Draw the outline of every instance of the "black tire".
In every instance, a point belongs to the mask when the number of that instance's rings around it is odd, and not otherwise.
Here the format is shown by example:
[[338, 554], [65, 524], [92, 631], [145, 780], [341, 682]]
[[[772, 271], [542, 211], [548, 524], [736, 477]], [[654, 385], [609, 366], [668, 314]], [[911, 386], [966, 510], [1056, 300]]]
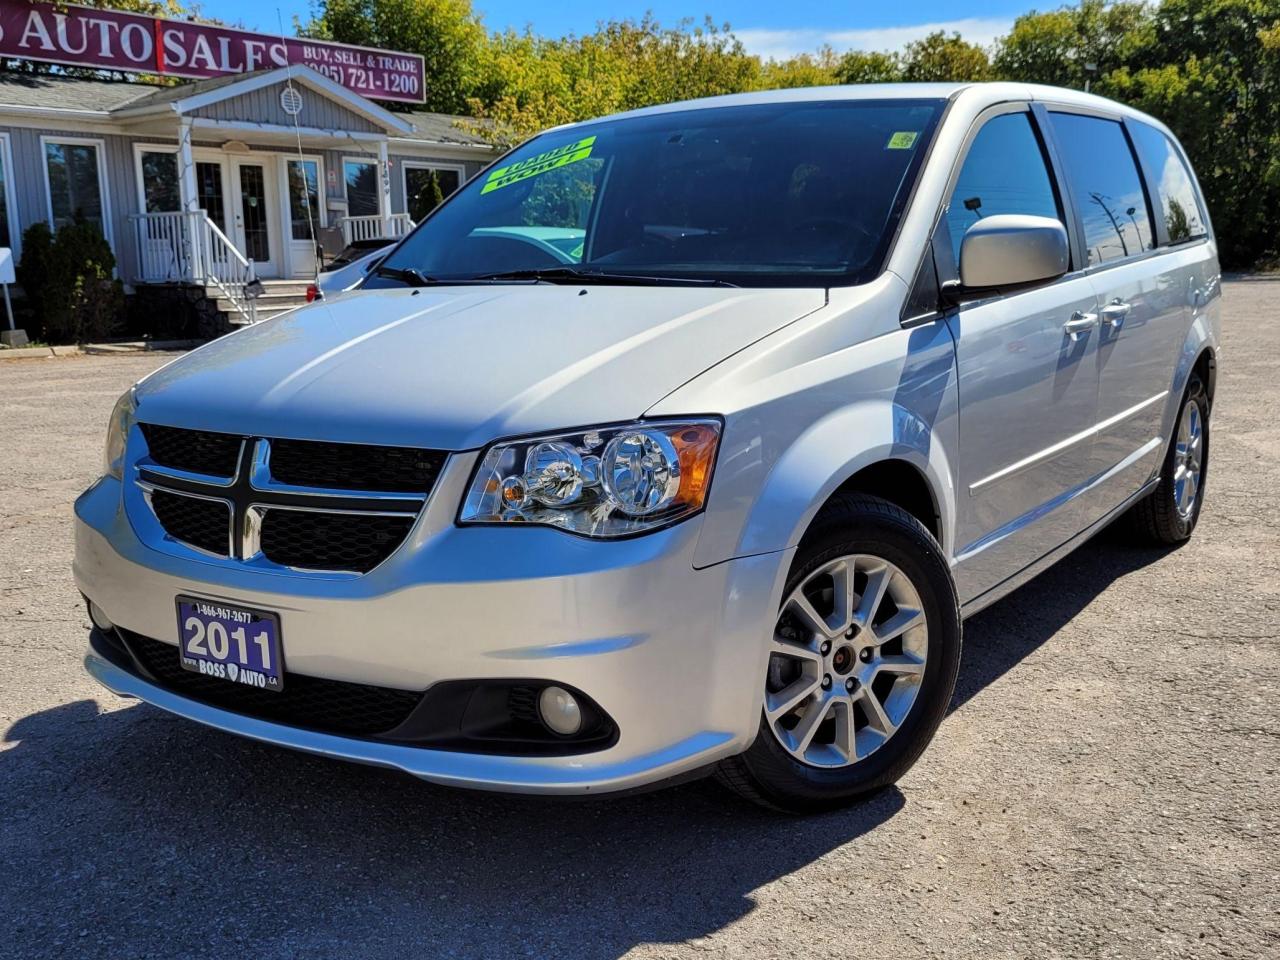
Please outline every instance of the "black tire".
[[[1197, 525], [1205, 493], [1210, 453], [1210, 427], [1208, 398], [1203, 382], [1193, 373], [1181, 402], [1159, 478], [1159, 484], [1153, 491], [1133, 505], [1125, 516], [1125, 527], [1129, 540], [1140, 545], [1178, 546], [1187, 541]], [[1189, 515], [1179, 513], [1175, 491], [1175, 471], [1177, 467], [1177, 440], [1188, 403], [1194, 401], [1199, 409], [1202, 434], [1202, 445], [1199, 486]]]
[[893, 784], [908, 771], [932, 739], [950, 704], [960, 663], [962, 627], [954, 585], [946, 559], [932, 535], [915, 517], [883, 499], [864, 495], [840, 496], [822, 509], [799, 546], [783, 596], [787, 596], [814, 571], [837, 557], [859, 553], [872, 554], [894, 564], [906, 575], [919, 594], [928, 630], [928, 654], [920, 689], [904, 720], [883, 746], [848, 767], [824, 768], [808, 765], [793, 757], [778, 741], [762, 713], [757, 737], [748, 751], [723, 761], [717, 768], [717, 779], [742, 797], [767, 808], [790, 813], [810, 813], [837, 808]]

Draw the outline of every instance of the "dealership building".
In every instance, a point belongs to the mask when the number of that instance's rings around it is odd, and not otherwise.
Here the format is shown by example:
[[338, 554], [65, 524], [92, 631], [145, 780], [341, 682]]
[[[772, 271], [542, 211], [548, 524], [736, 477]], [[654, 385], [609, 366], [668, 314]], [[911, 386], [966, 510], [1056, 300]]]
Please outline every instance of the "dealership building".
[[[288, 54], [283, 41], [265, 38], [261, 59], [190, 61], [190, 71], [221, 74], [168, 84], [106, 80], [62, 73], [0, 72], [0, 243], [20, 258], [22, 231], [41, 220], [57, 228], [79, 217], [98, 225], [115, 254], [118, 276], [134, 294], [171, 288], [203, 290], [231, 324], [262, 318], [293, 303], [321, 259], [350, 242], [402, 236], [429, 210], [435, 198], [453, 191], [493, 158], [493, 150], [466, 121], [451, 116], [410, 110], [392, 112], [356, 88], [388, 82], [369, 69], [347, 84], [349, 65], [360, 58], [401, 68], [397, 89], [409, 87], [422, 59], [355, 48], [306, 47], [311, 63]], [[41, 47], [41, 40], [91, 49], [100, 36], [93, 25], [66, 20], [67, 13], [50, 13], [42, 36], [27, 25], [28, 46]], [[7, 46], [23, 39], [22, 25], [3, 21], [12, 0], [4, 0], [0, 21]], [[190, 24], [137, 17], [152, 24], [158, 49], [164, 24], [191, 30]], [[61, 50], [18, 51], [33, 59], [67, 60]], [[85, 16], [129, 21], [131, 17], [66, 7]], [[0, 57], [16, 59], [9, 48]]]

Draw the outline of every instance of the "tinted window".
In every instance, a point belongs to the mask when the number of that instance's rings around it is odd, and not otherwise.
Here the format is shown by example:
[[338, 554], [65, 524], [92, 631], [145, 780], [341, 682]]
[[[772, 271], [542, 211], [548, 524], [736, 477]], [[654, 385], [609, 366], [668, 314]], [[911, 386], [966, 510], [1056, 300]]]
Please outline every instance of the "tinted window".
[[97, 146], [90, 144], [64, 143], [49, 141], [45, 145], [47, 172], [54, 228], [59, 228], [81, 218], [96, 225], [101, 232], [103, 226], [102, 183], [99, 170]]
[[1143, 123], [1135, 123], [1131, 126], [1137, 147], [1150, 174], [1154, 180], [1153, 186], [1158, 194], [1162, 214], [1170, 242], [1176, 243], [1206, 235], [1207, 228], [1192, 179], [1178, 152], [1165, 134]]
[[669, 278], [723, 279], [736, 284], [825, 286], [835, 282], [860, 282], [876, 274], [943, 103], [938, 100], [844, 101], [772, 103], [678, 111], [600, 121], [539, 136], [463, 187], [390, 255], [386, 267], [414, 269], [434, 278], [458, 279], [505, 272], [571, 267], [582, 272]]
[[948, 209], [948, 224], [957, 266], [963, 235], [969, 227], [983, 217], [1004, 214], [1037, 215], [1061, 220], [1058, 203], [1039, 140], [1032, 126], [1029, 114], [1020, 112], [1000, 115], [988, 121], [975, 137], [960, 173]]
[[146, 213], [172, 212], [181, 210], [177, 153], [146, 151], [141, 154], [142, 183], [145, 202]]
[[1075, 200], [1083, 219], [1089, 264], [1095, 264], [1138, 254], [1155, 246], [1145, 196], [1133, 153], [1120, 122], [1073, 114], [1051, 113], [1052, 123]]

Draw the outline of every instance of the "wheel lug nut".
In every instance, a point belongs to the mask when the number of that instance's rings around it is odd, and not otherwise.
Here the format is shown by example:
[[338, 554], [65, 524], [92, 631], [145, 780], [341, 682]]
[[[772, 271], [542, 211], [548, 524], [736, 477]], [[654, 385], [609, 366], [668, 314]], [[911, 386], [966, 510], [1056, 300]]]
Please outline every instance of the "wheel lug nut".
[[847, 691], [852, 692], [856, 691], [858, 687], [858, 682], [856, 678], [851, 677], [846, 680], [846, 687]]
[[832, 684], [832, 679], [830, 675], [824, 675], [824, 676], [821, 682], [822, 689], [826, 690], [831, 688]]
[[868, 647], [861, 650], [860, 659], [864, 662], [869, 662], [873, 656], [873, 652], [872, 648]]
[[821, 645], [821, 653], [825, 655], [829, 654], [831, 650], [831, 645], [830, 641], [824, 641]]

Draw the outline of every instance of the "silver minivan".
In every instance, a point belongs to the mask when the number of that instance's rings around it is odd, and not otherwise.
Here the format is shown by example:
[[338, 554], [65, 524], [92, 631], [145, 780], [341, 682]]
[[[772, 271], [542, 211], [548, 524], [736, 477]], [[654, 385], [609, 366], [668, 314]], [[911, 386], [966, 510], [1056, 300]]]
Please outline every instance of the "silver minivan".
[[806, 812], [846, 802], [898, 780], [931, 740], [950, 702], [960, 660], [962, 620], [1008, 593], [1118, 518], [1134, 539], [1174, 547], [1192, 534], [1203, 502], [1219, 335], [1220, 274], [1209, 216], [1184, 151], [1159, 121], [1095, 96], [1041, 86], [995, 84], [864, 86], [778, 91], [668, 105], [547, 131], [501, 159], [438, 208], [356, 289], [222, 338], [157, 370], [119, 399], [109, 426], [103, 475], [77, 502], [75, 575], [94, 622], [86, 668], [110, 690], [205, 724], [268, 743], [397, 769], [445, 785], [546, 794], [606, 793], [712, 772], [741, 794], [773, 808]]

